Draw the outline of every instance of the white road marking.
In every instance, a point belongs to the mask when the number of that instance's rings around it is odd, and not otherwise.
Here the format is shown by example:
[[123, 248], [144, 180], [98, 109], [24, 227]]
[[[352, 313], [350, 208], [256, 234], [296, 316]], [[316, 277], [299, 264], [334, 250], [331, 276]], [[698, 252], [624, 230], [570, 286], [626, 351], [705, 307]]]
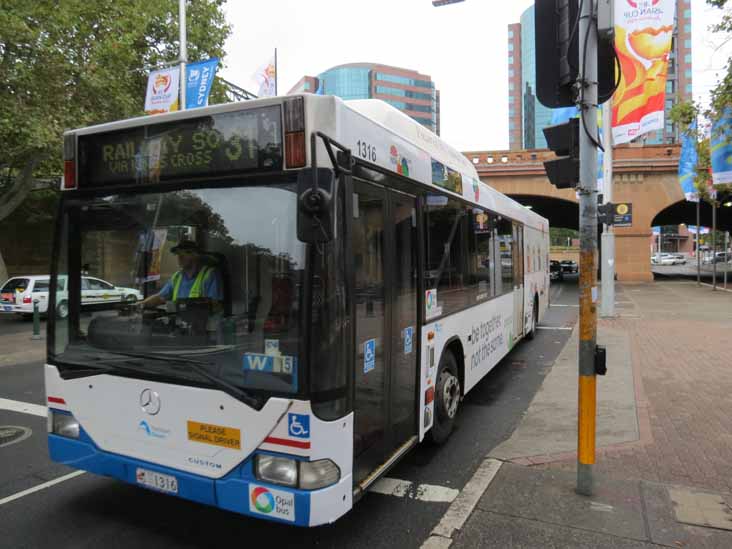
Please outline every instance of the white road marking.
[[11, 502], [26, 496], [53, 486], [79, 476], [85, 473], [85, 471], [76, 471], [71, 473], [44, 483], [25, 490], [4, 498], [0, 499], [0, 506]]
[[450, 546], [452, 542], [452, 537], [456, 531], [460, 530], [470, 515], [487, 488], [495, 477], [503, 462], [488, 457], [479, 467], [472, 477], [464, 487], [458, 496], [452, 503], [438, 524], [433, 530], [430, 537], [422, 544], [421, 549], [444, 549]]
[[545, 326], [537, 326], [537, 329], [544, 330], [559, 330], [570, 331], [574, 328], [570, 327], [565, 327]]
[[549, 305], [552, 307], [574, 307], [578, 308], [580, 306], [577, 304], [557, 304], [553, 303]]
[[45, 406], [24, 402], [1, 398], [0, 399], [0, 410], [5, 410], [43, 417], [47, 417], [47, 407]]
[[460, 490], [441, 486], [426, 484], [416, 484], [412, 482], [403, 480], [384, 477], [375, 482], [369, 489], [370, 492], [393, 496], [430, 502], [442, 502], [451, 503], [458, 495]]

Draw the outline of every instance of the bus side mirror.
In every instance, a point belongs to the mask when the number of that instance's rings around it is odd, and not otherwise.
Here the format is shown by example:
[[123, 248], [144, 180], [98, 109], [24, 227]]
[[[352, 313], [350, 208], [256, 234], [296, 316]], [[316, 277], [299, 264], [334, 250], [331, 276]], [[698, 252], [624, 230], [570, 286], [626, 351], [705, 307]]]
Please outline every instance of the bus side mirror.
[[333, 170], [328, 168], [305, 168], [298, 173], [298, 191], [297, 236], [300, 241], [310, 244], [328, 242], [334, 238], [335, 230], [334, 198], [335, 186], [335, 176]]

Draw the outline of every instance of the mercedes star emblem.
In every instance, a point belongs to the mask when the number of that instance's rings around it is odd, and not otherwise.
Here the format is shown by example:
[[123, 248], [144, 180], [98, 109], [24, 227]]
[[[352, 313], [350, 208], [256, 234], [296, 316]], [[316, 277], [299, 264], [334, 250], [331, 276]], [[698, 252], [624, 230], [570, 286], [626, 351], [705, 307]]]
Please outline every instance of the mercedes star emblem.
[[160, 397], [158, 393], [148, 388], [141, 392], [139, 401], [141, 406], [142, 410], [151, 415], [155, 415], [159, 412], [161, 404]]

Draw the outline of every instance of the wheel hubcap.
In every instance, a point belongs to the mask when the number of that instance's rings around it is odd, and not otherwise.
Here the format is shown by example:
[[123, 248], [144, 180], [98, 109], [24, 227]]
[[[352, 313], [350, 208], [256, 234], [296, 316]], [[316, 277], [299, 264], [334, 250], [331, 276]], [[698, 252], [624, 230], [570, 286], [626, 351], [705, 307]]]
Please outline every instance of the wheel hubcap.
[[458, 379], [454, 376], [450, 374], [447, 374], [448, 377], [443, 386], [443, 400], [448, 417], [452, 419], [455, 415], [457, 411], [460, 396], [459, 383]]

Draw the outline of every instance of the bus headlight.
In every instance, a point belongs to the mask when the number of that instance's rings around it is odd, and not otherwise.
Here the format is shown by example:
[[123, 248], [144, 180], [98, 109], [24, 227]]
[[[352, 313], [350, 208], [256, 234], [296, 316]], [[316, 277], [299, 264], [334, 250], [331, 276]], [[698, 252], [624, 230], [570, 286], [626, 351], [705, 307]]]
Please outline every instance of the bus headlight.
[[300, 462], [300, 480], [299, 485], [301, 489], [309, 490], [313, 490], [329, 486], [338, 482], [340, 478], [340, 471], [337, 465], [329, 459], [323, 459], [311, 462]]
[[51, 412], [51, 432], [58, 435], [70, 438], [79, 438], [80, 427], [78, 422], [73, 415]]
[[256, 477], [261, 480], [277, 484], [293, 487], [297, 486], [298, 473], [297, 470], [297, 463], [294, 459], [265, 455], [258, 455], [256, 459], [255, 470]]

